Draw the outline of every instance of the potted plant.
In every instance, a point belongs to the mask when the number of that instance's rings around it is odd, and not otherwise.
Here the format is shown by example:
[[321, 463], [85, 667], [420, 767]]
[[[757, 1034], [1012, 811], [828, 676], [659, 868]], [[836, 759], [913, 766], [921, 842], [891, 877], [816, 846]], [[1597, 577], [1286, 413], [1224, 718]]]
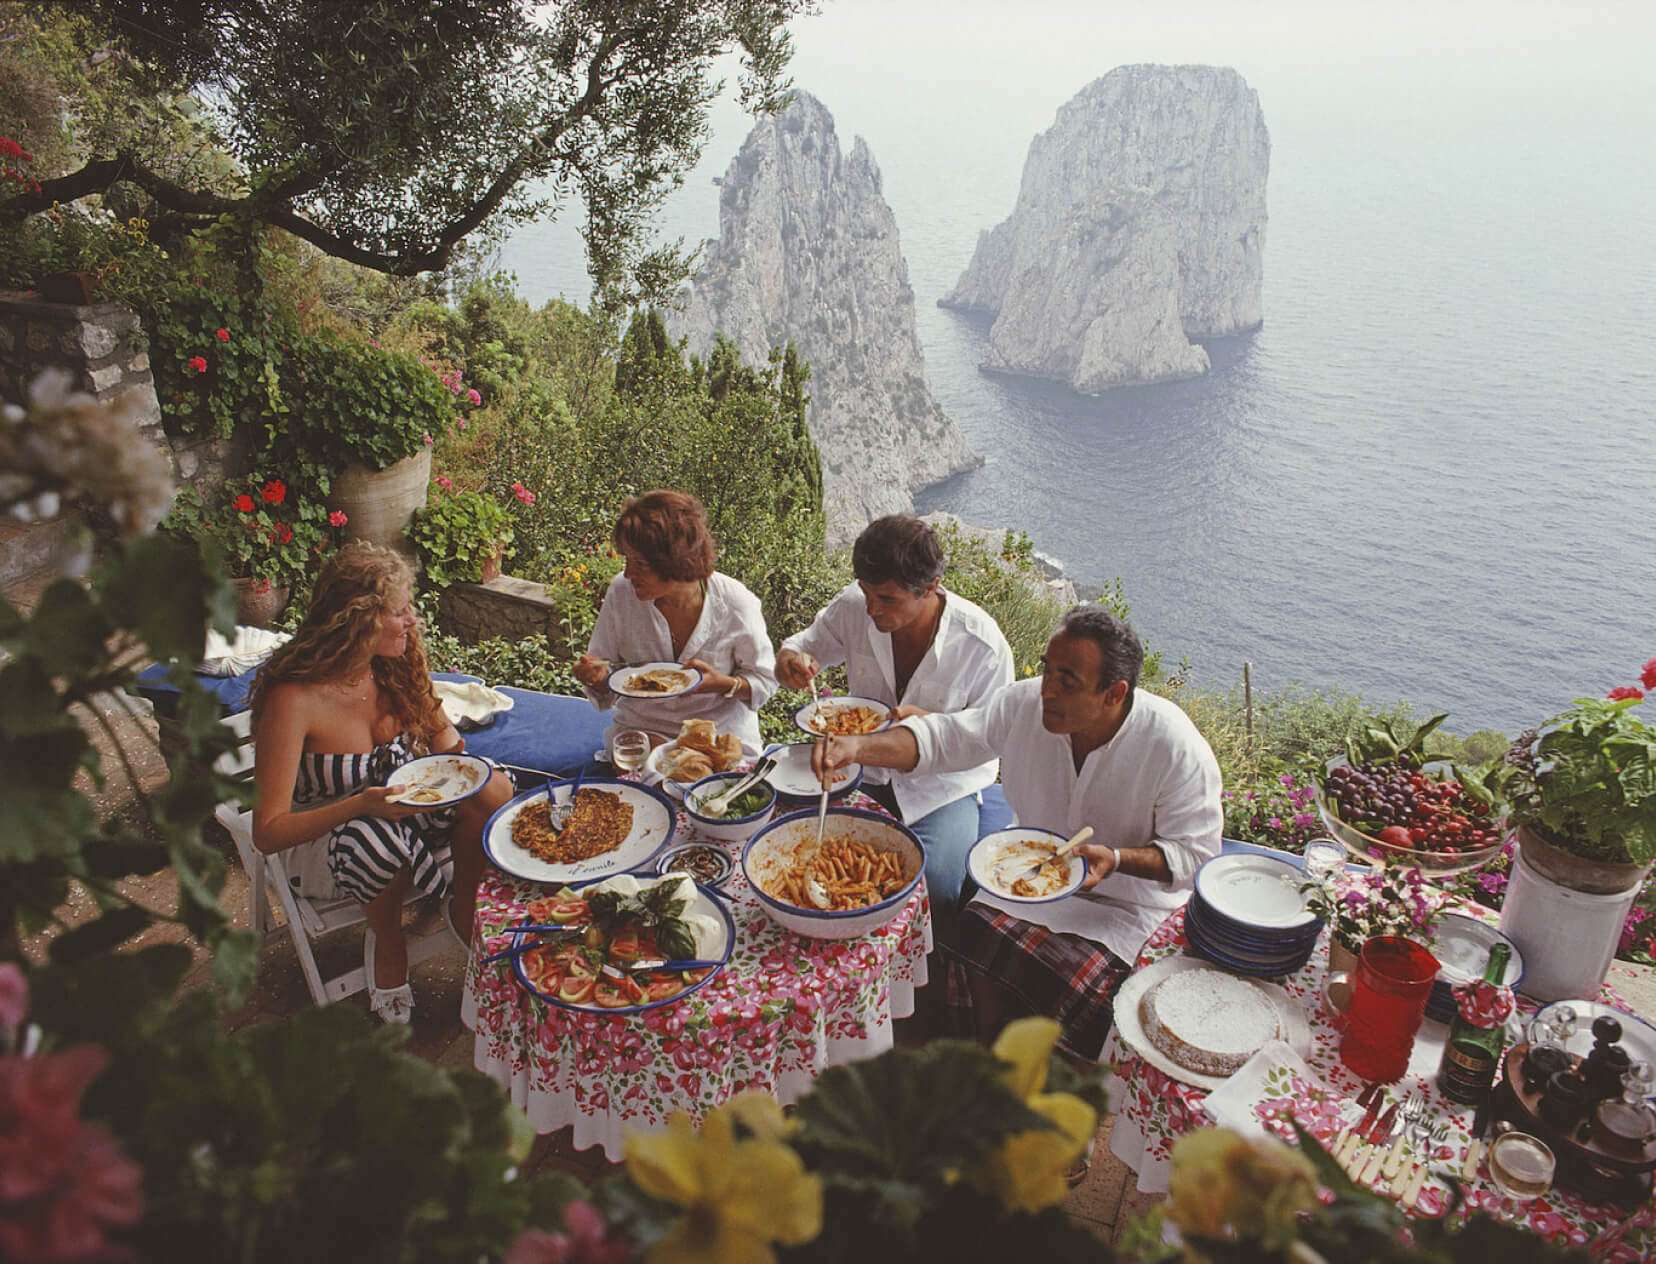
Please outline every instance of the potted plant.
[[317, 335], [294, 344], [289, 395], [291, 413], [271, 436], [271, 451], [304, 463], [327, 489], [328, 506], [347, 512], [352, 536], [406, 550], [404, 533], [414, 511], [426, 504], [432, 445], [455, 411], [451, 394], [433, 372], [412, 355]]
[[416, 512], [406, 534], [419, 551], [428, 578], [439, 587], [458, 581], [486, 582], [499, 574], [499, 565], [504, 551], [515, 539], [506, 507], [474, 490], [451, 491], [427, 507]]
[[1449, 895], [1425, 879], [1419, 868], [1385, 867], [1355, 873], [1345, 866], [1337, 866], [1322, 879], [1301, 884], [1300, 889], [1306, 898], [1306, 907], [1330, 925], [1330, 968], [1349, 972], [1355, 968], [1357, 955], [1368, 938], [1384, 935], [1408, 938], [1429, 944], [1447, 908]]
[[191, 487], [182, 490], [163, 526], [176, 534], [189, 536], [217, 548], [238, 593], [238, 621], [263, 626], [280, 613], [294, 584], [308, 576], [337, 541], [341, 529], [347, 525], [347, 514], [294, 494], [285, 481], [254, 472], [225, 485], [223, 499], [208, 507]]
[[[1645, 697], [1639, 689], [1623, 685], [1603, 699], [1579, 699], [1539, 729], [1522, 734], [1507, 756], [1503, 785], [1523, 860], [1540, 874], [1569, 889], [1596, 894], [1612, 894], [1640, 886], [1656, 858], [1656, 731], [1634, 713]], [[1646, 688], [1656, 688], [1656, 658], [1644, 666], [1641, 680]]]

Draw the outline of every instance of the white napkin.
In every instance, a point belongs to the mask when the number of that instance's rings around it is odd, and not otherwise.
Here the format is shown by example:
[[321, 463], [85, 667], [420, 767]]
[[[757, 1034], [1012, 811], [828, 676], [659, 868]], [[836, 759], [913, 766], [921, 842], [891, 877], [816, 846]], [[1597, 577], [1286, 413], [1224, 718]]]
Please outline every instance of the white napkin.
[[200, 674], [227, 677], [237, 676], [260, 665], [277, 648], [290, 639], [291, 635], [251, 626], [237, 625], [234, 640], [229, 640], [215, 630], [208, 631], [202, 659], [195, 669]]
[[1268, 1042], [1218, 1088], [1209, 1093], [1203, 1103], [1204, 1110], [1219, 1126], [1230, 1128], [1246, 1136], [1261, 1136], [1267, 1133], [1254, 1108], [1260, 1103], [1294, 1096], [1291, 1079], [1295, 1076], [1328, 1095], [1333, 1091], [1314, 1074], [1300, 1055], [1286, 1043], [1276, 1040]]
[[449, 720], [459, 730], [473, 729], [486, 726], [497, 714], [513, 709], [514, 699], [480, 682], [455, 682], [435, 680], [433, 686]]

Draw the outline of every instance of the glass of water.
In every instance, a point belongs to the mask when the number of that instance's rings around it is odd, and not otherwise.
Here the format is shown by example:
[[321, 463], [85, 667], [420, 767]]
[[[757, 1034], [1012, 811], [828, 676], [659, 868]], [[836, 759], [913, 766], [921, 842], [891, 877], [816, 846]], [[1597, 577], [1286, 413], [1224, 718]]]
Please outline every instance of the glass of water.
[[1305, 846], [1303, 856], [1304, 874], [1309, 881], [1321, 882], [1344, 862], [1345, 848], [1331, 839], [1323, 838], [1309, 841]]
[[1490, 1174], [1499, 1192], [1516, 1201], [1525, 1201], [1546, 1193], [1552, 1187], [1555, 1169], [1554, 1155], [1548, 1146], [1537, 1138], [1523, 1132], [1509, 1131], [1496, 1138], [1490, 1148], [1488, 1156]]
[[614, 764], [624, 772], [635, 772], [644, 765], [650, 753], [651, 746], [648, 734], [639, 730], [626, 730], [616, 734], [612, 742], [611, 755]]

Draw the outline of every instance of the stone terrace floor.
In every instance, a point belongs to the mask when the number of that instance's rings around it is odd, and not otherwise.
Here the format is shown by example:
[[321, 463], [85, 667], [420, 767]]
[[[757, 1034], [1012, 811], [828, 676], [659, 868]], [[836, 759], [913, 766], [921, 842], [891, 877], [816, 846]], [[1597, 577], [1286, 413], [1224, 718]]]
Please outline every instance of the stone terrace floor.
[[[459, 1020], [464, 959], [458, 945], [415, 968], [413, 975], [416, 1009], [408, 1051], [446, 1068], [461, 1069], [472, 1066], [472, 1037]], [[1132, 1216], [1162, 1201], [1162, 1196], [1138, 1193], [1132, 1171], [1112, 1156], [1107, 1144], [1114, 1117], [1101, 1120], [1090, 1174], [1069, 1196], [1064, 1206], [1073, 1219], [1112, 1243]], [[246, 1003], [226, 1020], [231, 1031], [291, 1014], [311, 1004], [291, 941], [285, 931], [278, 931], [260, 948], [258, 979]], [[530, 1170], [566, 1170], [588, 1181], [609, 1167], [600, 1149], [573, 1151], [567, 1129], [541, 1138], [530, 1155]], [[167, 774], [155, 745], [153, 724], [116, 716], [144, 786], [154, 788]], [[1610, 983], [1641, 1014], [1656, 1015], [1656, 970], [1617, 961], [1611, 970]], [[325, 976], [349, 968], [361, 952], [361, 928], [340, 931], [315, 946]], [[220, 837], [231, 871], [221, 899], [239, 927], [247, 927], [247, 881], [228, 839], [214, 822], [208, 827]], [[151, 908], [172, 909], [176, 887], [169, 872], [128, 883], [131, 896]], [[97, 796], [101, 813], [132, 810], [131, 790], [114, 774], [107, 789]], [[423, 931], [435, 928], [436, 904], [427, 899], [409, 910], [410, 925]], [[210, 986], [209, 960], [199, 948], [186, 987]], [[913, 1019], [897, 1025], [899, 1043], [913, 1043], [926, 1038]], [[92, 916], [91, 902], [83, 898], [64, 911], [70, 925]], [[166, 926], [148, 932], [155, 941], [186, 938], [181, 928]], [[27, 943], [26, 950], [37, 959], [43, 954], [49, 933]], [[366, 1010], [366, 999], [360, 995], [340, 1003]]]

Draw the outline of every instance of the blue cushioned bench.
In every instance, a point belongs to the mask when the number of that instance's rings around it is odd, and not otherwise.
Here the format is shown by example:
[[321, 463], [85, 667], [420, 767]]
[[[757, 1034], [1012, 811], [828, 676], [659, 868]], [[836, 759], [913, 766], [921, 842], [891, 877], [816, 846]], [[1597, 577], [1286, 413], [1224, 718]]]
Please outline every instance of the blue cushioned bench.
[[[597, 771], [593, 753], [603, 749], [606, 720], [584, 697], [567, 697], [499, 685], [500, 691], [513, 699], [513, 710], [498, 714], [488, 726], [465, 733], [467, 749], [518, 771], [568, 778], [580, 770]], [[175, 715], [180, 690], [167, 679], [167, 667], [157, 664], [144, 669], [137, 677], [137, 690], [154, 704], [158, 715], [168, 719]], [[198, 682], [219, 698], [226, 715], [245, 709], [255, 670], [233, 677], [195, 676]], [[432, 678], [462, 683], [479, 681], [475, 675], [437, 672]]]

